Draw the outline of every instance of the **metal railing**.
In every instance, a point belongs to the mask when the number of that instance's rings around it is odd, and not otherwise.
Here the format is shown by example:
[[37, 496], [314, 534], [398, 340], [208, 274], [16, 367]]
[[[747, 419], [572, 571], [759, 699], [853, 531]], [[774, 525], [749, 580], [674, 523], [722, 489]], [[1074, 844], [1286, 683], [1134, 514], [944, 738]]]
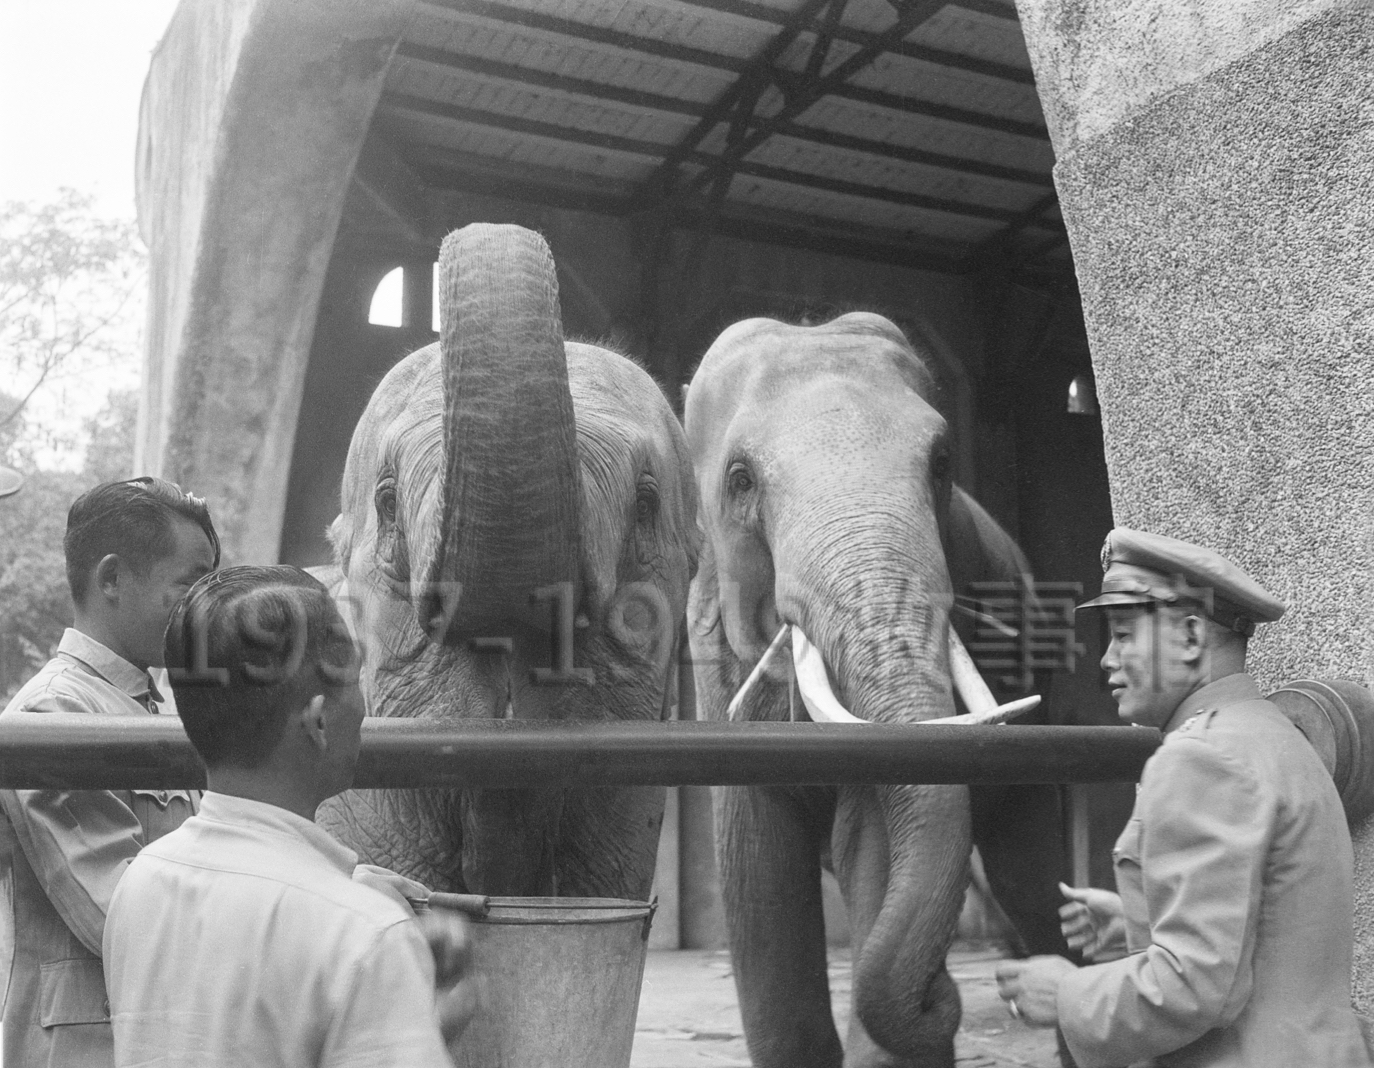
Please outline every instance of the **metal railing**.
[[[681, 722], [532, 723], [516, 721], [431, 721], [370, 718], [364, 724], [355, 787], [505, 788], [646, 785], [1049, 783], [1133, 782], [1162, 739], [1156, 730], [1110, 726], [1000, 726]], [[0, 788], [143, 789], [197, 788], [204, 786], [204, 770], [177, 718], [53, 714], [13, 714], [0, 718]]]

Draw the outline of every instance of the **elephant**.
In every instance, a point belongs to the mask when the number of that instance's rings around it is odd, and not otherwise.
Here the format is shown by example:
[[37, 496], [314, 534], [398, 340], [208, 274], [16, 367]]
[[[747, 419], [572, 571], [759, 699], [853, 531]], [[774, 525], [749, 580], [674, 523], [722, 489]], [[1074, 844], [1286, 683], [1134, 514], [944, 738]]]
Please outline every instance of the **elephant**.
[[[441, 340], [406, 356], [379, 383], [353, 433], [342, 482], [340, 514], [329, 529], [335, 551], [334, 592], [361, 647], [360, 682], [370, 715], [453, 721], [511, 719], [572, 723], [662, 719], [675, 699], [679, 643], [698, 542], [690, 462], [680, 424], [652, 377], [630, 359], [603, 347], [563, 340], [554, 263], [542, 237], [519, 226], [474, 224], [448, 235], [441, 252]], [[646, 898], [651, 887], [665, 794], [661, 787], [611, 789], [409, 790], [351, 791], [323, 805], [319, 822], [369, 861], [438, 889], [492, 895]]]
[[[890, 320], [857, 311], [815, 326], [752, 318], [729, 326], [710, 347], [690, 381], [684, 424], [695, 472], [704, 544], [689, 599], [688, 622], [698, 709], [713, 719], [784, 720], [805, 708], [878, 723], [912, 723], [950, 716], [957, 710], [950, 678], [949, 626], [972, 638], [968, 613], [950, 623], [953, 594], [975, 581], [1028, 582], [1026, 559], [984, 508], [952, 482], [950, 429], [932, 403], [934, 384], [928, 361]], [[856, 1066], [952, 1066], [961, 1004], [944, 962], [969, 878], [971, 841], [978, 843], [992, 887], [1030, 952], [1069, 954], [1058, 925], [1056, 885], [1065, 865], [1057, 787], [970, 788], [943, 786], [717, 787], [712, 794], [716, 841], [731, 954], [749, 1051], [757, 1068]], [[823, 864], [835, 871], [849, 916], [853, 956], [851, 1024], [843, 1047], [831, 1018], [820, 878]], [[784, 624], [793, 628], [795, 679], [777, 656], [742, 702], [730, 700]], [[818, 654], [824, 665], [806, 689], [803, 661]]]

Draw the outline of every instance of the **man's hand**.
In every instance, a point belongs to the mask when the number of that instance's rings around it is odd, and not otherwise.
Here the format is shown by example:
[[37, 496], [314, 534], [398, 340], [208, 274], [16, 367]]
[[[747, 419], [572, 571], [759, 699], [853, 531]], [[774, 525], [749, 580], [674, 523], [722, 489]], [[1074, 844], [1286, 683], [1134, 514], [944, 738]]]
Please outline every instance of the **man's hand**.
[[1070, 948], [1081, 952], [1085, 959], [1095, 963], [1113, 960], [1125, 955], [1127, 950], [1124, 919], [1120, 896], [1109, 891], [1091, 888], [1079, 889], [1069, 887], [1061, 882], [1059, 888], [1068, 901], [1059, 911], [1062, 932]]
[[1065, 958], [1057, 956], [1037, 956], [1022, 960], [1001, 961], [996, 970], [999, 996], [1006, 1002], [1012, 1014], [1032, 1027], [1052, 1027], [1058, 1023], [1057, 1006], [1057, 993], [1059, 982], [1064, 976], [1077, 970], [1075, 965]]
[[426, 901], [430, 894], [430, 889], [418, 882], [376, 865], [357, 864], [353, 873], [353, 881], [366, 885], [396, 900], [408, 909], [413, 909], [415, 901]]
[[481, 999], [481, 977], [473, 973], [472, 948], [468, 922], [457, 911], [441, 909], [418, 914], [416, 918], [434, 956], [436, 991], [435, 1013], [444, 1041], [450, 1044], [463, 1033], [478, 1009]]

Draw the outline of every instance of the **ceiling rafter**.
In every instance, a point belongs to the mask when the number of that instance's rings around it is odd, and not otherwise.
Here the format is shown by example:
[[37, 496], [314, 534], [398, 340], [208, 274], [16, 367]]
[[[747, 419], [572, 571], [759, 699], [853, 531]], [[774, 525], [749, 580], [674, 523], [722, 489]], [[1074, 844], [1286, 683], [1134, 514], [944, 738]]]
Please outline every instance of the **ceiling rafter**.
[[[1053, 190], [1008, 221], [1007, 225], [974, 248], [966, 258], [968, 269], [975, 270], [987, 266], [1006, 255], [1010, 250], [1013, 239], [1028, 228], [1045, 228], [1044, 216], [1058, 204], [1057, 192]], [[1055, 224], [1052, 228], [1057, 233], [1066, 235], [1067, 231], [1062, 220], [1054, 220]], [[1060, 239], [1057, 235], [1052, 246], [1047, 246], [1045, 252], [1059, 244]]]
[[[398, 49], [399, 57], [456, 71], [599, 100], [609, 100], [644, 109], [699, 118], [705, 114], [708, 105], [638, 89], [625, 87], [405, 42]], [[775, 135], [815, 144], [836, 147], [890, 159], [912, 162], [955, 172], [1047, 187], [1052, 183], [1049, 173], [940, 153], [905, 144], [860, 137], [830, 129], [791, 122], [776, 123]]]
[[750, 60], [746, 68], [707, 109], [695, 125], [678, 143], [644, 185], [643, 197], [647, 202], [660, 199], [669, 194], [676, 183], [681, 164], [716, 127], [729, 119], [743, 101], [751, 100], [750, 113], [773, 77], [775, 63], [803, 32], [812, 26], [814, 18], [836, 0], [805, 0], [800, 8], [790, 16], [786, 25]]
[[[734, 57], [565, 19], [486, 0], [423, 0], [427, 5], [485, 19], [549, 33], [584, 43], [611, 46], [635, 53], [678, 61], [723, 72], [742, 74], [750, 65], [751, 59]], [[1043, 124], [1005, 119], [977, 111], [852, 85], [841, 85], [830, 89], [829, 96], [885, 107], [906, 113], [1046, 141], [1049, 133]], [[969, 6], [970, 0], [961, 0], [961, 6]], [[997, 7], [997, 0], [987, 1]]]
[[[1031, 71], [1011, 65], [908, 41], [889, 43], [887, 50], [893, 54], [949, 68], [1025, 85], [1034, 86], [1034, 78]], [[787, 12], [750, 0], [677, 0], [687, 6], [732, 15], [767, 24], [782, 25]], [[863, 46], [871, 42], [873, 33], [839, 24], [832, 32], [836, 39]], [[966, 7], [960, 0], [951, 0], [950, 6]]]
[[[792, 221], [724, 213], [714, 220], [715, 230], [721, 235], [863, 259], [949, 274], [964, 273], [963, 261], [947, 250], [933, 248], [917, 240], [898, 240], [854, 226], [816, 227], [814, 220], [799, 217]], [[460, 153], [439, 152], [416, 160], [413, 164], [424, 177], [443, 189], [509, 199], [513, 196], [533, 203], [613, 214], [622, 211], [628, 199], [606, 195], [603, 187], [591, 183], [575, 188], [559, 183], [545, 182], [528, 174], [528, 169], [508, 170], [477, 166]], [[694, 231], [700, 226], [701, 208], [688, 205], [671, 212], [664, 221], [672, 227]]]
[[428, 6], [449, 10], [464, 16], [473, 16], [566, 37], [588, 43], [607, 45], [642, 54], [651, 55], [718, 70], [741, 73], [748, 67], [750, 59], [727, 56], [706, 50], [659, 40], [498, 3], [491, 0], [422, 0]]
[[[887, 0], [897, 13], [895, 21], [866, 45], [857, 49], [821, 76], [798, 81], [793, 72], [780, 70], [775, 60], [800, 32], [793, 26], [776, 37], [753, 61], [747, 77], [755, 77], [765, 71], [783, 93], [784, 103], [779, 111], [758, 119], [747, 136], [726, 147], [713, 162], [684, 183], [676, 182], [681, 162], [721, 117], [708, 113], [644, 185], [643, 201], [675, 201], [699, 191], [733, 168], [771, 136], [778, 123], [791, 121], [882, 55], [888, 43], [900, 40], [946, 5], [947, 0]], [[811, 0], [797, 13], [799, 18], [813, 19], [826, 4]], [[741, 76], [717, 103], [733, 98], [747, 76]]]
[[[597, 131], [585, 130], [387, 91], [380, 100], [382, 106], [515, 133], [644, 157], [662, 159], [673, 149], [672, 145]], [[937, 211], [960, 216], [1017, 224], [1023, 218], [1020, 212], [880, 186], [866, 185], [832, 177], [762, 164], [742, 161], [735, 172], [800, 187]], [[707, 166], [720, 157], [693, 149], [684, 162]], [[1032, 220], [1024, 224], [1055, 231], [1062, 225], [1058, 221]]]

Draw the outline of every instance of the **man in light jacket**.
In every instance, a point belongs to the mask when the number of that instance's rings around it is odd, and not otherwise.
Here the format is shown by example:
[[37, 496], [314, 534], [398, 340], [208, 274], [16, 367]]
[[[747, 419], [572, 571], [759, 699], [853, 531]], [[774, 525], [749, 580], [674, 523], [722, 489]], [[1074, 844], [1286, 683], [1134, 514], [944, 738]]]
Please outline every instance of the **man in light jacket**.
[[1101, 662], [1124, 721], [1163, 730], [1165, 741], [1144, 768], [1134, 811], [1113, 851], [1118, 895], [1081, 895], [1065, 909], [1066, 932], [1099, 963], [1080, 969], [1060, 956], [1005, 962], [998, 969], [999, 992], [1012, 1012], [1034, 1026], [1059, 1026], [1080, 1068], [1113, 1068], [1140, 1064], [1188, 1068], [1370, 1068], [1371, 1060], [1350, 1001], [1352, 944], [1352, 845], [1338, 792], [1315, 751], [1277, 707], [1265, 700], [1245, 668], [1247, 641], [1256, 624], [1279, 619], [1286, 607], [1237, 567], [1207, 548], [1119, 527], [1105, 542], [1102, 595], [1080, 607], [1106, 611], [1111, 641]]

